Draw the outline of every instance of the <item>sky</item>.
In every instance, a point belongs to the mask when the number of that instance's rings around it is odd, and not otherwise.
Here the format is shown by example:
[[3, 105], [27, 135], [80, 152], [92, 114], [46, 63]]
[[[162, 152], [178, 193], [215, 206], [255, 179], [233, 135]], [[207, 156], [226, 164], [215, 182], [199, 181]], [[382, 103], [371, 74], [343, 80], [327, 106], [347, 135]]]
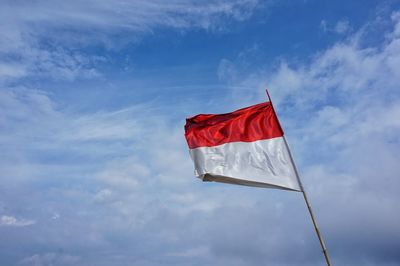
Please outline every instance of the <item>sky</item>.
[[341, 1], [313, 0], [296, 1], [228, 0], [152, 0], [22, 1], [0, 0], [0, 265], [68, 266], [173, 265], [197, 266], [324, 265], [324, 259], [302, 196], [296, 192], [203, 182], [196, 178], [183, 133], [185, 118], [201, 113], [226, 113], [242, 107], [266, 101], [265, 88], [269, 90], [334, 265], [400, 266], [400, 153], [400, 2], [392, 0]]

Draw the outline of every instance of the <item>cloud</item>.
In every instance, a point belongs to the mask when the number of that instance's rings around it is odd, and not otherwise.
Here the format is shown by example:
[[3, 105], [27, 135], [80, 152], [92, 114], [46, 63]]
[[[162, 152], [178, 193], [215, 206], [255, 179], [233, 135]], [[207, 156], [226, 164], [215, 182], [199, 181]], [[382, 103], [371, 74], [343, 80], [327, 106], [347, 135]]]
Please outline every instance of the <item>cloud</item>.
[[341, 20], [337, 22], [334, 28], [334, 31], [339, 34], [343, 34], [350, 30], [350, 24], [348, 20]]
[[208, 256], [210, 255], [210, 250], [209, 252], [208, 247], [201, 246], [199, 247], [192, 248], [178, 252], [174, 252], [167, 255], [171, 256], [182, 257], [187, 257], [191, 258], [195, 257]]
[[[6, 1], [2, 6], [0, 15], [0, 38], [0, 73], [2, 77], [0, 82], [7, 82], [19, 78], [28, 77], [36, 79], [46, 78], [71, 81], [79, 79], [97, 78], [101, 76], [95, 66], [106, 59], [89, 52], [83, 52], [80, 48], [100, 47], [117, 48], [127, 43], [136, 42], [142, 34], [150, 33], [159, 28], [171, 28], [181, 30], [193, 28], [199, 28], [207, 30], [217, 30], [223, 28], [227, 17], [233, 20], [243, 20], [250, 16], [253, 10], [257, 5], [257, 0], [237, 0], [233, 1], [219, 0], [204, 1], [200, 4], [195, 1], [187, 1], [177, 0], [165, 2], [160, 0], [150, 2], [141, 0], [129, 1], [70, 1], [66, 3], [62, 1], [47, 1], [41, 0], [28, 3], [22, 3]], [[118, 35], [118, 43], [111, 40]]]
[[328, 30], [327, 24], [326, 20], [321, 20], [320, 24], [320, 28], [324, 31], [322, 32], [327, 32]]
[[333, 26], [332, 26], [325, 20], [321, 20], [320, 25], [320, 29], [325, 33], [335, 33], [341, 35], [343, 35], [350, 32], [351, 31], [351, 27], [350, 22], [346, 19], [342, 19], [338, 21], [337, 21], [335, 25]]
[[25, 40], [35, 41], [35, 38], [52, 29], [58, 29], [59, 35], [47, 38], [62, 38], [63, 30], [72, 32], [77, 30], [86, 31], [92, 36], [101, 39], [105, 35], [97, 35], [93, 30], [110, 33], [127, 30], [133, 33], [151, 31], [158, 27], [187, 28], [193, 27], [212, 28], [223, 22], [220, 18], [224, 16], [239, 20], [245, 19], [257, 4], [255, 0], [245, 0], [229, 1], [219, 0], [207, 1], [201, 4], [197, 4], [192, 1], [185, 1], [177, 0], [167, 3], [160, 1], [151, 2], [138, 0], [129, 2], [121, 1], [88, 1], [84, 3], [77, 1], [70, 1], [67, 5], [62, 1], [51, 2], [41, 1], [29, 4], [5, 3], [2, 10], [2, 20], [10, 25], [1, 29], [1, 33], [6, 37], [1, 47], [5, 50], [12, 50], [16, 48], [8, 44], [10, 40], [15, 40], [18, 46], [24, 46]]
[[75, 265], [79, 262], [80, 258], [76, 256], [64, 254], [52, 253], [47, 253], [43, 254], [36, 254], [26, 258], [20, 261], [19, 265], [26, 265], [43, 266], [58, 265], [62, 266], [71, 265]]
[[254, 0], [240, 0], [230, 1], [218, 0], [206, 1], [200, 4], [193, 1], [189, 1], [175, 0], [168, 3], [159, 0], [150, 2], [139, 0], [129, 2], [121, 1], [108, 2], [110, 1], [88, 1], [84, 3], [77, 1], [72, 1], [66, 4], [62, 1], [49, 2], [41, 1], [27, 5], [21, 5], [17, 3], [6, 3], [3, 10], [3, 19], [4, 19], [20, 24], [30, 23], [35, 25], [45, 25], [48, 27], [65, 27], [74, 28], [78, 26], [82, 26], [87, 29], [94, 28], [106, 29], [121, 28], [132, 29], [136, 31], [141, 31], [150, 30], [157, 26], [165, 26], [177, 28], [194, 26], [207, 28], [215, 26], [211, 24], [219, 19], [219, 17], [226, 16], [241, 20], [247, 17], [258, 2]]
[[[363, 35], [368, 34], [368, 28], [316, 54], [306, 64], [280, 58], [272, 71], [270, 65], [253, 68], [246, 60], [252, 53], [242, 53], [237, 61], [226, 59], [221, 62], [219, 72], [221, 80], [231, 81], [232, 95], [224, 95], [199, 107], [193, 105], [193, 101], [183, 101], [172, 104], [155, 100], [131, 106], [81, 111], [64, 105], [56, 95], [26, 86], [1, 85], [0, 94], [0, 178], [0, 211], [19, 215], [1, 217], [2, 223], [27, 224], [16, 230], [4, 224], [0, 229], [5, 241], [0, 243], [1, 258], [8, 265], [126, 265], [259, 265], [267, 261], [273, 265], [320, 265], [324, 260], [300, 193], [295, 193], [201, 182], [193, 177], [193, 169], [183, 136], [183, 117], [207, 109], [220, 110], [226, 101], [226, 109], [265, 100], [264, 85], [268, 85], [298, 164], [318, 221], [334, 263], [342, 265], [396, 265], [399, 261], [400, 218], [398, 209], [399, 137], [399, 107], [399, 14], [393, 13], [390, 23], [394, 28], [384, 33], [386, 41], [371, 47], [364, 43]], [[239, 14], [234, 14], [229, 3], [216, 1], [190, 8], [186, 2], [169, 6], [160, 2], [161, 12], [146, 1], [144, 9], [125, 11], [120, 1], [112, 11], [102, 1], [92, 12], [85, 4], [75, 2], [66, 9], [43, 5], [33, 7], [32, 14], [10, 26], [24, 28], [29, 21], [33, 25], [52, 24], [54, 28], [86, 22], [86, 30], [99, 28], [112, 31], [127, 19], [129, 29], [150, 31], [163, 24], [162, 19], [167, 19], [167, 26], [182, 29], [191, 26], [206, 29], [208, 24], [197, 20], [205, 7], [213, 9], [203, 18], [213, 21], [213, 14], [241, 20], [247, 16], [246, 7], [237, 4]], [[72, 71], [78, 67], [80, 74], [94, 68], [87, 54], [50, 47], [56, 53], [46, 56], [48, 48], [36, 43], [40, 30], [7, 32], [8, 39], [16, 39], [15, 46], [39, 49], [40, 59], [50, 67], [42, 72], [50, 73], [60, 59], [61, 67], [53, 77], [60, 77], [62, 70], [71, 68], [72, 73], [64, 76], [69, 80], [80, 77]], [[34, 73], [35, 58], [24, 71], [8, 76], [17, 79]], [[178, 7], [191, 16], [174, 20], [174, 12]], [[3, 42], [3, 51], [14, 51], [12, 46]], [[130, 18], [131, 12], [147, 15]], [[98, 15], [104, 13], [104, 22], [98, 20]], [[21, 66], [16, 67], [3, 73], [11, 73]], [[72, 12], [77, 4], [81, 12]], [[36, 220], [15, 218], [20, 216]]]
[[[0, 202], [5, 202], [8, 209], [34, 214], [40, 222], [36, 224], [35, 230], [25, 232], [23, 236], [14, 236], [8, 244], [16, 249], [23, 239], [27, 239], [26, 250], [16, 255], [3, 252], [10, 264], [24, 256], [21, 263], [47, 265], [59, 260], [53, 253], [58, 249], [72, 250], [71, 256], [80, 258], [74, 265], [100, 264], [124, 264], [142, 257], [141, 263], [151, 265], [168, 264], [172, 265], [185, 264], [188, 258], [198, 258], [199, 265], [210, 261], [202, 258], [201, 254], [207, 254], [210, 244], [216, 240], [211, 236], [202, 237], [204, 230], [215, 226], [223, 228], [224, 219], [218, 218], [225, 208], [242, 209], [253, 206], [255, 200], [248, 196], [238, 202], [235, 194], [217, 193], [222, 187], [204, 184], [193, 177], [193, 170], [184, 141], [181, 120], [167, 123], [166, 108], [150, 115], [148, 106], [143, 104], [116, 111], [106, 111], [84, 114], [68, 113], [57, 105], [48, 94], [35, 90], [5, 90], [2, 99], [3, 124], [15, 133], [10, 135], [3, 128], [1, 137], [3, 149], [1, 171], [2, 181]], [[107, 259], [99, 260], [97, 256], [84, 255], [92, 249], [102, 250], [110, 254]], [[118, 125], [129, 131], [133, 122], [136, 128], [129, 138], [114, 128]], [[97, 129], [96, 134], [81, 134], [91, 125]], [[43, 246], [43, 253], [38, 254], [32, 247]], [[161, 255], [153, 258], [153, 250]], [[13, 200], [15, 193], [21, 196]], [[17, 114], [11, 110], [21, 110]], [[70, 138], [69, 134], [77, 133]], [[13, 235], [9, 230], [6, 234]]]
[[4, 226], [19, 227], [23, 227], [35, 224], [36, 223], [34, 220], [18, 219], [13, 216], [2, 215], [0, 218], [0, 226]]
[[[395, 187], [399, 186], [398, 174], [400, 169], [396, 162], [400, 159], [397, 151], [400, 146], [400, 129], [399, 118], [400, 95], [398, 90], [400, 62], [398, 52], [400, 41], [397, 29], [400, 24], [396, 11], [391, 17], [392, 28], [383, 34], [386, 40], [373, 46], [365, 44], [370, 32], [374, 32], [373, 23], [363, 28], [347, 39], [336, 43], [326, 50], [314, 55], [308, 64], [281, 59], [274, 70], [261, 68], [241, 80], [235, 94], [244, 97], [249, 103], [266, 100], [261, 90], [266, 84], [270, 90], [296, 159], [306, 187], [313, 203], [333, 261], [342, 265], [392, 265], [399, 262], [399, 258], [394, 251], [400, 247], [399, 241], [391, 239], [400, 234], [400, 227], [396, 225], [400, 220], [400, 216], [394, 213], [399, 197]], [[362, 260], [353, 259], [346, 251], [350, 249]], [[260, 88], [260, 92], [255, 93], [243, 87]], [[242, 71], [240, 65], [234, 65], [238, 72]]]

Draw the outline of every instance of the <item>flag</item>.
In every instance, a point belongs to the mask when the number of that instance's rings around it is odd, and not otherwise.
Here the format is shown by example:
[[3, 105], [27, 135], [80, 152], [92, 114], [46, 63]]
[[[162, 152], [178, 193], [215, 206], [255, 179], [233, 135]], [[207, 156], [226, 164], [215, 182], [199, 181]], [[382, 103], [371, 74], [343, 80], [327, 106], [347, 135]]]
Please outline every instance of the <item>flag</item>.
[[212, 181], [242, 185], [302, 191], [300, 183], [281, 127], [271, 102], [270, 101], [251, 106], [228, 113], [222, 114], [202, 114], [186, 119], [185, 135], [195, 168], [195, 174], [204, 181]]

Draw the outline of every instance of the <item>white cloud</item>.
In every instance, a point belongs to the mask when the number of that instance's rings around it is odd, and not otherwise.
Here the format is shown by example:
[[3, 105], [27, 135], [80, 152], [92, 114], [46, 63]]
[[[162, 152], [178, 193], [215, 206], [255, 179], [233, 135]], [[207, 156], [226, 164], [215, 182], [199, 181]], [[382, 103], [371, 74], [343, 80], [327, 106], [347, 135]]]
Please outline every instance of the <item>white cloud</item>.
[[[139, 105], [130, 108], [108, 112], [100, 112], [86, 115], [82, 115], [72, 120], [71, 119], [70, 129], [68, 129], [64, 132], [62, 138], [67, 140], [86, 141], [99, 141], [114, 140], [118, 139], [123, 140], [132, 139], [132, 137], [143, 134], [142, 127], [138, 125], [141, 122], [145, 123], [144, 119], [139, 119], [142, 117], [144, 118], [146, 113], [146, 105]], [[132, 120], [132, 115], [136, 111], [141, 112], [142, 116], [136, 116]]]
[[25, 76], [27, 71], [24, 65], [16, 63], [10, 63], [0, 62], [0, 76], [7, 79], [8, 78], [19, 78]]
[[335, 25], [333, 26], [332, 26], [325, 20], [321, 20], [320, 25], [320, 29], [325, 33], [332, 33], [332, 32], [337, 34], [342, 35], [349, 33], [351, 31], [351, 27], [350, 23], [347, 19], [343, 19], [338, 21], [337, 21]]
[[80, 261], [80, 258], [77, 256], [66, 254], [48, 252], [50, 253], [39, 254], [35, 254], [31, 256], [27, 257], [20, 261], [19, 265], [41, 266], [48, 266], [57, 265], [61, 266], [74, 265]]
[[166, 2], [158, 0], [149, 2], [141, 0], [129, 1], [104, 1], [70, 1], [66, 3], [62, 1], [52, 1], [54, 2], [40, 1], [29, 4], [4, 4], [2, 11], [3, 19], [19, 24], [33, 24], [44, 25], [48, 27], [67, 27], [71, 28], [78, 27], [89, 29], [91, 28], [98, 29], [126, 28], [141, 31], [151, 30], [156, 26], [166, 26], [179, 28], [184, 27], [190, 27], [194, 26], [207, 28], [214, 27], [213, 22], [218, 20], [219, 16], [228, 16], [240, 20], [246, 18], [258, 2], [254, 0], [238, 0], [230, 1], [220, 0], [204, 1], [202, 4], [195, 1], [189, 1], [177, 0]]
[[[345, 249], [357, 246], [355, 253], [365, 257], [365, 261], [373, 265], [389, 264], [399, 257], [392, 257], [386, 262], [379, 261], [380, 254], [385, 249], [393, 251], [400, 246], [398, 241], [387, 241], [400, 234], [398, 207], [399, 196], [396, 188], [400, 185], [398, 177], [400, 170], [399, 164], [400, 132], [399, 116], [400, 96], [398, 86], [400, 82], [400, 59], [399, 55], [400, 41], [397, 31], [400, 24], [399, 16], [395, 12], [391, 17], [392, 30], [382, 33], [385, 38], [384, 42], [373, 45], [364, 42], [370, 32], [374, 32], [374, 23], [369, 24], [348, 38], [311, 57], [309, 64], [280, 59], [277, 67], [273, 70], [261, 67], [240, 81], [235, 82], [241, 89], [234, 89], [237, 96], [246, 99], [246, 103], [263, 101], [266, 97], [261, 89], [266, 85], [270, 90], [300, 170], [305, 187], [308, 191], [321, 227], [333, 256], [333, 260], [342, 265], [361, 265], [347, 257]], [[244, 87], [260, 88], [259, 92], [242, 89]], [[342, 246], [350, 237], [353, 243], [347, 247]], [[238, 72], [242, 71], [239, 65], [234, 65]]]
[[[257, 0], [214, 0], [202, 2], [178, 0], [170, 1], [145, 1], [141, 0], [127, 1], [50, 1], [42, 0], [28, 3], [4, 2], [0, 11], [0, 33], [0, 68], [1, 82], [23, 77], [49, 77], [58, 80], [74, 80], [78, 78], [100, 77], [95, 65], [107, 59], [98, 57], [82, 52], [78, 52], [75, 48], [95, 46], [100, 44], [109, 48], [118, 47], [127, 42], [137, 41], [140, 34], [149, 33], [160, 27], [168, 27], [185, 30], [193, 27], [213, 30], [222, 28], [226, 18], [237, 20], [242, 20], [248, 17], [257, 4]], [[119, 38], [118, 44], [110, 40], [115, 35], [130, 37]]]
[[[188, 257], [193, 265], [260, 265], [260, 261], [268, 261], [276, 265], [318, 265], [322, 259], [316, 238], [300, 194], [270, 190], [203, 183], [193, 177], [193, 169], [183, 136], [183, 121], [175, 119], [193, 111], [186, 101], [172, 107], [174, 118], [169, 117], [169, 110], [154, 110], [151, 103], [118, 110], [81, 113], [63, 109], [51, 94], [38, 90], [4, 87], [0, 92], [0, 144], [2, 148], [0, 164], [2, 185], [0, 196], [8, 209], [36, 213], [35, 217], [46, 217], [33, 230], [25, 232], [21, 238], [8, 238], [7, 251], [19, 246], [72, 250], [77, 250], [77, 255], [30, 251], [20, 263], [27, 265], [123, 265], [131, 263], [142, 265], [187, 265]], [[371, 265], [391, 265], [376, 257], [390, 251], [387, 258], [396, 258], [399, 244], [398, 186], [399, 112], [399, 44], [398, 35], [394, 29], [380, 47], [364, 47], [359, 36], [337, 44], [315, 56], [310, 63], [296, 65], [282, 59], [275, 71], [256, 71], [241, 83], [239, 78], [233, 79], [237, 85], [260, 89], [254, 90], [234, 91], [235, 104], [242, 106], [266, 99], [262, 86], [268, 84], [304, 177], [304, 181], [334, 261], [342, 265], [362, 265], [372, 260]], [[32, 221], [3, 215], [5, 223], [27, 223]], [[229, 61], [226, 68], [241, 69]], [[396, 29], [400, 23], [394, 14], [393, 23]], [[90, 25], [101, 26], [94, 16]], [[349, 258], [347, 254], [350, 249], [356, 255]], [[221, 72], [230, 74], [221, 63]], [[47, 22], [49, 14], [44, 13], [42, 19]], [[213, 104], [220, 105], [224, 98]]]
[[[99, 77], [100, 75], [95, 69], [94, 65], [105, 60], [102, 58], [83, 54], [67, 47], [63, 48], [58, 45], [51, 46], [44, 48], [29, 38], [27, 39], [23, 38], [20, 45], [9, 47], [0, 43], [0, 54], [2, 58], [0, 60], [0, 74], [2, 74], [0, 82], [4, 83], [10, 80], [15, 80], [21, 78], [34, 76], [35, 79], [44, 78], [51, 78], [57, 80], [66, 80], [70, 81], [79, 78], [88, 78]], [[4, 37], [0, 28], [0, 37]], [[14, 43], [14, 40], [9, 41]]]
[[350, 29], [350, 24], [348, 20], [341, 20], [337, 22], [334, 28], [334, 31], [339, 34], [343, 34], [349, 31]]
[[23, 227], [32, 225], [36, 223], [34, 220], [20, 219], [18, 219], [13, 216], [2, 215], [0, 218], [0, 226], [4, 226], [19, 227]]
[[328, 30], [328, 28], [326, 20], [322, 20], [320, 23], [320, 28], [324, 31], [322, 32], [327, 32]]
[[52, 217], [51, 218], [51, 219], [56, 220], [60, 218], [60, 214], [56, 213], [53, 213]]
[[209, 247], [205, 246], [201, 246], [197, 247], [191, 248], [178, 252], [167, 253], [168, 256], [183, 257], [193, 258], [203, 256], [210, 256], [210, 254]]
[[222, 59], [219, 64], [218, 68], [218, 72], [217, 72], [219, 80], [223, 81], [227, 80], [228, 81], [234, 81], [236, 78], [238, 74], [236, 69], [234, 63], [226, 59]]
[[109, 162], [105, 166], [103, 170], [98, 173], [98, 178], [107, 185], [115, 187], [119, 190], [125, 190], [132, 191], [140, 186], [140, 180], [142, 180], [150, 177], [150, 171], [148, 167], [144, 162], [144, 161], [137, 158], [119, 158], [113, 161]]
[[[302, 65], [292, 66], [287, 62], [283, 60], [276, 71], [272, 73], [261, 73], [269, 76], [263, 80], [269, 87], [274, 88], [275, 101], [279, 101], [284, 98], [296, 104], [315, 104], [315, 102], [321, 102], [334, 101], [329, 95], [336, 92], [337, 101], [356, 98], [370, 98], [379, 96], [383, 101], [386, 96], [378, 92], [384, 90], [389, 93], [395, 93], [400, 59], [398, 53], [400, 46], [400, 42], [399, 38], [392, 34], [383, 45], [382, 47], [363, 47], [362, 41], [363, 39], [362, 34], [356, 34], [347, 41], [337, 43], [325, 51], [315, 56], [310, 65]], [[398, 21], [394, 20], [394, 26], [398, 25]], [[251, 80], [247, 80], [244, 82], [251, 82]]]

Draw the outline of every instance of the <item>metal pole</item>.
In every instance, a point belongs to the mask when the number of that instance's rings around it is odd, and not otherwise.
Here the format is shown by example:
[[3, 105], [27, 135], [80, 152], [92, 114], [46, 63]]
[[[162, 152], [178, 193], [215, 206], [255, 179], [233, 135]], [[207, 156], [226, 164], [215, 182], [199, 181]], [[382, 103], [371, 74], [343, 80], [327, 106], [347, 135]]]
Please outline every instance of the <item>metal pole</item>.
[[328, 266], [331, 266], [330, 260], [329, 258], [327, 249], [319, 229], [317, 224], [313, 213], [305, 191], [299, 176], [297, 168], [295, 163], [294, 162], [292, 155], [287, 142], [285, 136], [283, 136], [284, 141], [289, 154], [290, 159], [294, 167], [295, 173], [297, 177], [302, 193], [308, 209], [310, 215], [316, 232], [325, 258], [326, 262]]

